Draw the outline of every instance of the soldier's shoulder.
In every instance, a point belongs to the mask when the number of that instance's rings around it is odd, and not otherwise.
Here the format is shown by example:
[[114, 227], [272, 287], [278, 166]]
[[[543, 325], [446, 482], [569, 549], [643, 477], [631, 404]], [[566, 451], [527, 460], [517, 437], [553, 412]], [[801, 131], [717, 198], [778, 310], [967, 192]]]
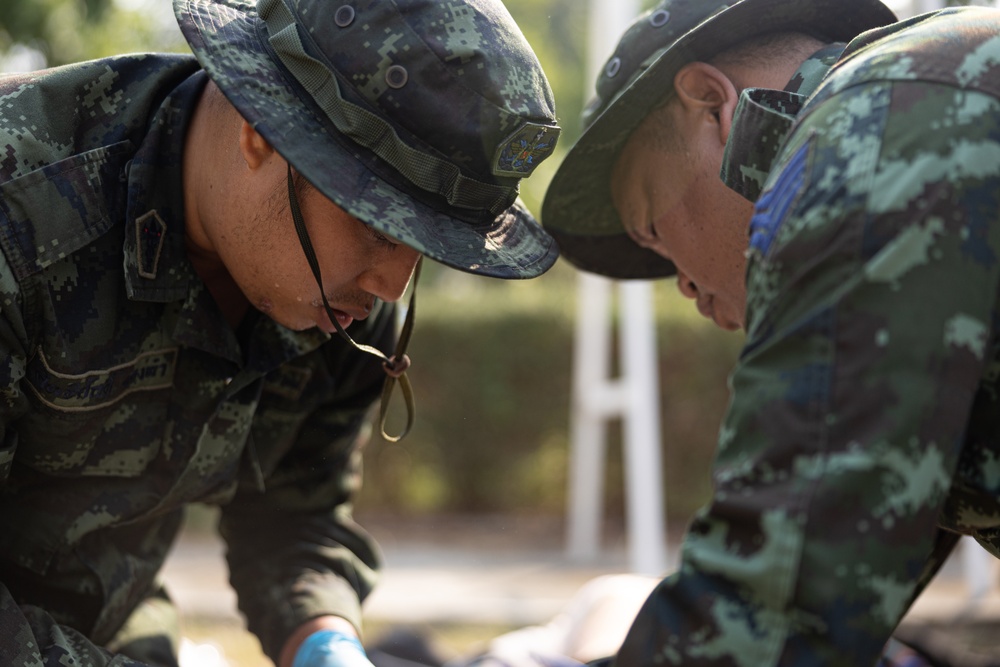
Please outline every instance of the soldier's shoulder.
[[127, 163], [134, 151], [132, 142], [122, 141], [106, 146], [101, 146], [64, 158], [18, 178], [0, 184], [0, 218], [0, 244], [16, 275], [21, 278], [31, 275], [61, 260], [109, 230], [123, 215], [126, 187], [123, 177]]
[[164, 54], [135, 54], [85, 62], [23, 75], [0, 77], [0, 219], [0, 245], [19, 279], [26, 277], [68, 256], [111, 228], [123, 215], [127, 197], [127, 166], [147, 131], [148, 118], [168, 92], [199, 68], [192, 56]]
[[981, 7], [957, 7], [922, 15], [865, 33], [850, 43], [842, 58], [831, 72], [821, 91], [827, 94], [861, 83], [884, 81], [895, 82], [906, 81], [953, 86], [1000, 96], [1000, 40], [995, 39], [1000, 30], [1000, 9]]

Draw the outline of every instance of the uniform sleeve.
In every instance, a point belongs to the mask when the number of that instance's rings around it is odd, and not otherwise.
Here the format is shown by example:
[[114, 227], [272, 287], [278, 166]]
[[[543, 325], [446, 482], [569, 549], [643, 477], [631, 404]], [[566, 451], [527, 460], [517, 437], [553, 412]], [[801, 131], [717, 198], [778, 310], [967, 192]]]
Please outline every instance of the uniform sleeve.
[[[17, 432], [13, 425], [26, 411], [27, 405], [22, 388], [29, 353], [21, 289], [6, 258], [0, 253], [0, 486], [7, 484], [18, 444]], [[7, 221], [0, 210], [0, 224]]]
[[902, 83], [851, 87], [807, 112], [785, 146], [751, 222], [747, 344], [731, 380], [732, 400], [720, 432], [712, 499], [688, 529], [679, 570], [659, 586], [642, 609], [614, 663], [620, 667], [672, 664], [706, 666], [873, 665], [888, 637], [954, 543], [954, 535], [941, 532], [939, 522], [960, 457], [974, 400], [996, 352], [997, 287], [1000, 274], [1000, 109], [994, 98], [930, 84]]
[[[331, 614], [341, 616], [361, 628], [360, 604], [374, 586], [380, 555], [373, 541], [352, 518], [352, 501], [361, 484], [361, 450], [370, 433], [371, 405], [380, 393], [385, 376], [378, 359], [349, 348], [337, 337], [319, 351], [311, 387], [325, 397], [300, 426], [293, 445], [274, 470], [264, 470], [263, 491], [244, 488], [233, 502], [223, 508], [220, 530], [227, 543], [230, 577], [251, 630], [260, 638], [264, 650], [275, 662], [287, 637], [301, 624], [314, 617]], [[394, 308], [386, 306], [360, 330], [351, 329], [356, 341], [391, 351], [395, 341]], [[267, 438], [266, 433], [255, 432], [255, 438]]]
[[[80, 632], [59, 622], [42, 609], [29, 605], [20, 605], [8, 589], [7, 581], [0, 579], [0, 664], [30, 667], [46, 667], [73, 664], [97, 667], [142, 667], [137, 663], [122, 656], [114, 656], [91, 642]], [[18, 446], [17, 420], [27, 411], [24, 376], [29, 350], [29, 334], [25, 326], [33, 316], [28, 308], [21, 287], [5, 257], [0, 253], [0, 493], [6, 493], [10, 484], [11, 472]], [[18, 577], [5, 565], [2, 577]], [[5, 215], [0, 211], [0, 223], [9, 228]]]

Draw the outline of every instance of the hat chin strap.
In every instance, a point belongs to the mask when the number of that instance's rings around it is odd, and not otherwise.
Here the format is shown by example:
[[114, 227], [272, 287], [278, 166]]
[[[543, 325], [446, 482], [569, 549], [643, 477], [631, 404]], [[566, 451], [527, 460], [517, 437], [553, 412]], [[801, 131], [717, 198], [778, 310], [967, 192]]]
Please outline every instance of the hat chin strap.
[[[320, 288], [321, 298], [329, 318], [340, 336], [355, 349], [379, 358], [386, 374], [381, 396], [379, 425], [382, 437], [391, 442], [398, 442], [408, 434], [414, 421], [415, 409], [412, 388], [406, 373], [411, 361], [405, 352], [412, 334], [415, 312], [415, 291], [420, 272], [422, 257], [417, 262], [413, 278], [413, 286], [405, 320], [392, 357], [388, 357], [381, 351], [369, 345], [357, 343], [342, 327], [328, 302], [322, 282], [320, 267], [310, 240], [295, 191], [291, 165], [288, 164], [288, 188], [290, 207], [297, 234], [309, 265]], [[386, 433], [385, 426], [388, 414], [388, 407], [397, 379], [401, 388], [407, 411], [407, 422], [402, 432], [396, 436], [391, 436]]]

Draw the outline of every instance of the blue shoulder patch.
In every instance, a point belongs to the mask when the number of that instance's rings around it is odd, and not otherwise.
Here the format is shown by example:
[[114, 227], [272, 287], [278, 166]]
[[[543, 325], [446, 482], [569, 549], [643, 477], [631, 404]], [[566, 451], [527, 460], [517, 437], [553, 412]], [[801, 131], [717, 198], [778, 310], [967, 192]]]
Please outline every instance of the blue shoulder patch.
[[773, 186], [766, 190], [757, 201], [754, 214], [750, 223], [750, 247], [765, 256], [768, 254], [773, 241], [791, 210], [792, 205], [801, 189], [805, 179], [806, 167], [810, 145], [808, 142], [802, 147], [781, 172]]

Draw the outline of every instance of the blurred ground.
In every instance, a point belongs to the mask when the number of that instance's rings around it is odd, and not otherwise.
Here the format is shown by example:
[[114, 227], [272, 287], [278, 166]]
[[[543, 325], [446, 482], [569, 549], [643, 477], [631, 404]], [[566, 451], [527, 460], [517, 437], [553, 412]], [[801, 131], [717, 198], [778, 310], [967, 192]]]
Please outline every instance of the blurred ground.
[[[366, 639], [375, 639], [396, 626], [414, 627], [431, 636], [449, 655], [466, 652], [492, 637], [521, 626], [545, 622], [554, 616], [579, 587], [596, 576], [624, 571], [626, 556], [620, 532], [612, 529], [607, 537], [609, 548], [597, 561], [585, 564], [568, 562], [563, 552], [563, 528], [558, 518], [492, 516], [458, 517], [453, 516], [422, 519], [363, 516], [362, 522], [383, 548], [385, 562], [381, 582], [364, 606]], [[163, 568], [166, 585], [182, 613], [185, 636], [196, 642], [215, 643], [224, 653], [231, 667], [269, 666], [253, 636], [246, 632], [236, 606], [236, 598], [227, 583], [222, 543], [212, 531], [202, 529], [185, 531]]]
[[[542, 623], [552, 618], [582, 585], [598, 575], [623, 572], [627, 562], [624, 540], [614, 531], [605, 536], [606, 550], [595, 563], [571, 563], [564, 554], [562, 521], [553, 518], [488, 516], [395, 520], [390, 517], [365, 517], [363, 522], [383, 547], [386, 564], [381, 584], [365, 604], [366, 640], [373, 640], [393, 627], [406, 626], [424, 631], [450, 655], [467, 652], [493, 636], [520, 626]], [[186, 531], [167, 562], [164, 574], [167, 586], [182, 612], [185, 635], [194, 642], [215, 645], [232, 667], [266, 667], [271, 663], [261, 655], [256, 639], [246, 632], [236, 608], [235, 597], [227, 584], [222, 545], [210, 531]], [[996, 585], [980, 595], [970, 595], [959, 553], [912, 609], [903, 625], [919, 636], [944, 636], [949, 643], [958, 643], [977, 652], [1000, 656], [1000, 591]], [[205, 652], [195, 667], [213, 667], [213, 657]], [[671, 550], [679, 544], [679, 535], [672, 535]], [[998, 574], [990, 564], [992, 580]]]

